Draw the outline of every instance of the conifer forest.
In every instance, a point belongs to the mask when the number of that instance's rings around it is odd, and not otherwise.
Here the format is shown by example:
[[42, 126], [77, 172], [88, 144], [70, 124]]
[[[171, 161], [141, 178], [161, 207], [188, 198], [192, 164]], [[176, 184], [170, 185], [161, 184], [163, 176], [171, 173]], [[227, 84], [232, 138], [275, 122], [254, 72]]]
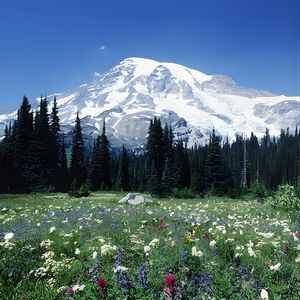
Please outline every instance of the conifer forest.
[[263, 138], [258, 138], [252, 133], [246, 137], [237, 135], [233, 142], [218, 137], [212, 129], [208, 145], [196, 145], [191, 148], [187, 148], [185, 141], [175, 137], [169, 124], [162, 124], [159, 118], [155, 118], [149, 122], [147, 141], [143, 152], [135, 153], [134, 149], [128, 149], [124, 146], [116, 151], [112, 151], [106, 132], [104, 118], [101, 135], [95, 138], [92, 144], [84, 145], [79, 116], [77, 116], [73, 132], [72, 145], [65, 144], [63, 135], [60, 131], [60, 123], [56, 101], [54, 100], [52, 110], [48, 112], [47, 98], [41, 98], [39, 108], [34, 114], [28, 99], [24, 97], [15, 122], [6, 125], [5, 136], [0, 145], [0, 193], [23, 193], [49, 191], [65, 192], [83, 189], [110, 191], [111, 190], [147, 192], [154, 196], [163, 197], [180, 194], [182, 195], [202, 197], [206, 194], [221, 196], [237, 197], [250, 191], [263, 194], [276, 190], [279, 185], [288, 184], [294, 186], [297, 191], [300, 185], [300, 134], [297, 128], [292, 132], [288, 129], [282, 129], [279, 137], [270, 136], [267, 128]]

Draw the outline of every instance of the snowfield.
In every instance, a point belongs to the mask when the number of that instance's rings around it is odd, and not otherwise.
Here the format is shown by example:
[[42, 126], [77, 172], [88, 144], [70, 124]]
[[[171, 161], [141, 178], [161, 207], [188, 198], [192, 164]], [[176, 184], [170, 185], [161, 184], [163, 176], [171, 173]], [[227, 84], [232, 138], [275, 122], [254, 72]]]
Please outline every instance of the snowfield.
[[[149, 120], [155, 116], [160, 116], [163, 124], [167, 122], [172, 125], [176, 137], [185, 139], [190, 147], [195, 143], [200, 144], [206, 143], [213, 126], [217, 133], [223, 137], [228, 136], [231, 141], [237, 133], [247, 135], [253, 132], [258, 136], [262, 136], [268, 127], [271, 135], [279, 135], [280, 129], [289, 127], [292, 131], [299, 124], [300, 116], [300, 96], [293, 96], [275, 95], [269, 92], [249, 88], [239, 87], [232, 78], [221, 75], [208, 75], [196, 70], [174, 63], [165, 63], [143, 58], [126, 58], [106, 73], [98, 76], [92, 83], [82, 85], [69, 91], [52, 95], [48, 97], [50, 105], [55, 95], [57, 98], [60, 117], [66, 133], [70, 132], [78, 110], [80, 116], [83, 120], [83, 131], [91, 136], [95, 136], [100, 132], [103, 119], [106, 118], [108, 134], [112, 144], [116, 146], [124, 143], [128, 146], [141, 146], [146, 140]], [[2, 134], [5, 124], [16, 116], [16, 111], [10, 114], [0, 115], [0, 129]]]

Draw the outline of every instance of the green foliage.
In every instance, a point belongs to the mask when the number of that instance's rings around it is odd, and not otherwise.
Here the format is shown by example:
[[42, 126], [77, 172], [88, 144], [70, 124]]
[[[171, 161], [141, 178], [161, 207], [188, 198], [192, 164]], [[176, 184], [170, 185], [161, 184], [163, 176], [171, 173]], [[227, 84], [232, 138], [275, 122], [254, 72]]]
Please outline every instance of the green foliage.
[[191, 198], [195, 198], [196, 196], [195, 192], [188, 188], [178, 189], [179, 188], [174, 188], [172, 191], [172, 195], [174, 198], [185, 199]]
[[294, 209], [295, 210], [299, 210], [300, 208], [300, 199], [297, 197], [295, 189], [293, 186], [286, 184], [284, 185], [280, 185], [277, 191], [273, 197], [269, 197], [267, 200], [273, 207], [286, 210]]
[[[9, 244], [4, 242], [3, 235], [0, 247], [0, 299], [41, 299], [45, 300], [64, 299], [99, 299], [96, 280], [100, 269], [108, 283], [108, 292], [107, 299], [149, 299], [157, 300], [163, 298], [162, 290], [166, 270], [172, 269], [176, 277], [177, 285], [175, 299], [259, 299], [262, 287], [268, 291], [270, 299], [299, 299], [300, 269], [297, 262], [299, 255], [298, 247], [299, 241], [294, 240], [293, 232], [295, 218], [288, 212], [270, 210], [269, 206], [237, 200], [218, 198], [182, 201], [182, 199], [162, 199], [147, 204], [147, 209], [151, 214], [145, 213], [145, 206], [120, 205], [118, 201], [125, 193], [102, 193], [98, 192], [83, 200], [66, 197], [62, 194], [53, 194], [49, 195], [37, 194], [12, 196], [8, 195], [0, 196], [0, 205], [3, 224], [1, 228], [5, 234], [14, 231], [14, 235]], [[117, 277], [115, 270], [116, 262], [127, 269], [125, 273], [130, 280], [130, 289], [128, 293], [122, 289], [123, 280]], [[145, 265], [147, 285], [145, 289], [140, 283], [139, 265]], [[67, 297], [67, 288], [75, 285], [82, 286], [82, 290], [76, 290], [74, 297]], [[162, 215], [166, 229], [159, 229], [157, 219]], [[249, 255], [249, 244], [253, 243], [254, 256]], [[102, 251], [104, 245], [112, 248], [106, 254]], [[272, 233], [273, 237], [262, 237], [261, 233]], [[150, 251], [146, 254], [143, 247], [150, 244]], [[269, 268], [279, 263], [280, 267], [277, 271]], [[285, 252], [285, 242], [289, 247], [289, 251]], [[284, 224], [285, 231], [278, 223]], [[54, 231], [48, 230], [54, 226]]]
[[70, 180], [71, 182], [75, 179], [78, 185], [80, 185], [85, 182], [86, 178], [86, 168], [85, 164], [84, 147], [83, 139], [82, 135], [81, 124], [78, 113], [77, 114], [75, 125], [75, 127], [73, 131], [72, 150], [71, 156], [70, 175]]
[[267, 196], [267, 192], [266, 190], [260, 181], [256, 181], [258, 182], [255, 182], [255, 184], [253, 184], [250, 190], [252, 192], [256, 199], [259, 199], [257, 200], [261, 201]]
[[129, 160], [127, 151], [124, 145], [123, 145], [119, 160], [119, 164], [118, 177], [117, 182], [118, 180], [118, 188], [122, 191], [128, 191], [130, 190], [129, 185]]
[[70, 186], [70, 188], [68, 194], [71, 197], [79, 198], [83, 197], [87, 197], [91, 194], [89, 186], [87, 183], [83, 183], [79, 188], [78, 185], [78, 184], [75, 179], [74, 179]]
[[89, 185], [87, 183], [83, 183], [85, 184], [82, 184], [79, 190], [79, 197], [86, 197], [90, 196], [91, 192], [90, 191]]

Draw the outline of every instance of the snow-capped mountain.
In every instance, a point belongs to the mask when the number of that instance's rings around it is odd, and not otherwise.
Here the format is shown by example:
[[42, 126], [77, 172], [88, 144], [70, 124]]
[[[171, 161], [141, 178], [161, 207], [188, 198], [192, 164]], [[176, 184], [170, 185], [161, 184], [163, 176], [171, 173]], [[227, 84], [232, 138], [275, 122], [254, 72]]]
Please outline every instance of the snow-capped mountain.
[[[50, 105], [55, 95], [57, 98], [60, 117], [63, 131], [67, 134], [71, 131], [78, 110], [81, 119], [84, 133], [90, 136], [95, 136], [101, 131], [103, 119], [105, 118], [109, 138], [112, 145], [118, 146], [124, 143], [129, 146], [137, 147], [145, 143], [150, 120], [156, 115], [160, 117], [163, 123], [168, 122], [172, 125], [176, 137], [185, 139], [191, 147], [195, 142], [201, 144], [206, 143], [213, 126], [219, 135], [234, 138], [236, 133], [249, 135], [252, 131], [261, 137], [264, 133], [267, 126], [273, 135], [279, 134], [281, 128], [293, 128], [300, 123], [300, 97], [280, 96], [264, 91], [240, 87], [229, 77], [221, 75], [207, 75], [199, 71], [180, 65], [172, 63], [165, 63], [143, 58], [127, 58], [104, 74], [98, 77], [91, 83], [82, 85], [71, 90], [48, 97]], [[0, 115], [0, 131], [3, 132], [4, 123], [15, 117], [16, 111], [8, 115]]]

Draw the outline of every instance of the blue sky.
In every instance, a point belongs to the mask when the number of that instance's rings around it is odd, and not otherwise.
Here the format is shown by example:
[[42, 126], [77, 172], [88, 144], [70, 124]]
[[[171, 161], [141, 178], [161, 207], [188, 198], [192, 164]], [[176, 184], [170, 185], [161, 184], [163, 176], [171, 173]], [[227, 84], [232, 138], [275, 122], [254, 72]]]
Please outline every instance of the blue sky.
[[264, 89], [280, 94], [293, 95], [299, 94], [299, 23], [300, 1], [294, 0], [132, 0], [0, 0], [0, 112], [8, 112], [19, 105], [24, 94], [32, 99], [40, 95], [63, 91], [92, 80], [94, 72], [103, 73], [123, 59], [133, 56], [150, 58], [161, 61], [176, 62], [199, 70], [208, 74], [223, 74], [232, 76], [239, 85]]

